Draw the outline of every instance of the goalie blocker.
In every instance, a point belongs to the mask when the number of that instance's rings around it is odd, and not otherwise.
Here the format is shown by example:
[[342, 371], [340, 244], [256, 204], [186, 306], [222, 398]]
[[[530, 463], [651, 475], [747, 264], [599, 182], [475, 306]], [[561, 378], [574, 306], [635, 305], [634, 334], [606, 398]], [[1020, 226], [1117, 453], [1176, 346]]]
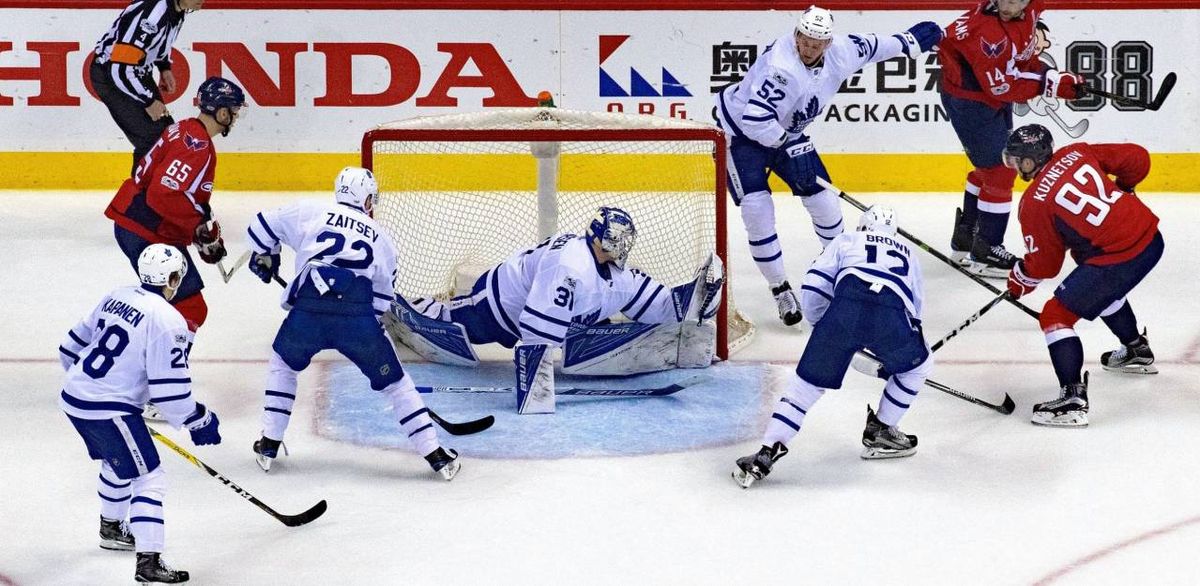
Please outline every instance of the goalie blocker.
[[[604, 251], [599, 238], [563, 234], [529, 251], [522, 252], [479, 277], [471, 294], [452, 299], [448, 305], [425, 299], [405, 300], [398, 296], [385, 322], [393, 339], [434, 363], [467, 366], [479, 364], [471, 344], [497, 342], [515, 349], [518, 413], [550, 413], [554, 411], [552, 348], [563, 346], [563, 372], [573, 375], [632, 375], [681, 367], [703, 367], [712, 364], [716, 339], [716, 317], [726, 276], [721, 259], [712, 254], [696, 274], [696, 280], [668, 289], [636, 270], [625, 271], [616, 261], [616, 251]], [[537, 274], [528, 288], [504, 286], [513, 275], [509, 268], [514, 261], [522, 269], [535, 265]], [[629, 321], [597, 321], [621, 312]], [[587, 261], [582, 270], [561, 271], [565, 267], [581, 269], [581, 263], [570, 262], [582, 256]], [[547, 286], [552, 295], [535, 294]], [[553, 300], [543, 308], [538, 298]]]

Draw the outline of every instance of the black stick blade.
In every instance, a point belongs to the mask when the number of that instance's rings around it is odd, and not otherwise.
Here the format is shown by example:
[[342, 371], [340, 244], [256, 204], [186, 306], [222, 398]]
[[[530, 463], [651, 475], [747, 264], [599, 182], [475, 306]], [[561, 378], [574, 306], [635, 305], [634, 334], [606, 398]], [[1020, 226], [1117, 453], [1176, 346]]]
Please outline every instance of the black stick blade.
[[298, 527], [310, 523], [323, 515], [327, 509], [327, 502], [322, 500], [306, 511], [297, 515], [278, 515], [276, 518], [289, 527]]
[[1150, 110], [1155, 111], [1159, 110], [1172, 90], [1176, 83], [1177, 79], [1175, 72], [1170, 72], [1164, 77], [1159, 90], [1153, 101], [1148, 107]]
[[431, 410], [428, 413], [433, 421], [443, 428], [446, 432], [456, 436], [469, 435], [479, 433], [488, 429], [494, 424], [495, 420], [494, 416], [488, 415], [482, 418], [476, 420], [459, 423], [449, 422], [444, 419]]
[[1003, 414], [1008, 415], [1014, 412], [1015, 408], [1015, 403], [1011, 397], [1006, 393], [1003, 401], [1001, 405], [997, 410]]

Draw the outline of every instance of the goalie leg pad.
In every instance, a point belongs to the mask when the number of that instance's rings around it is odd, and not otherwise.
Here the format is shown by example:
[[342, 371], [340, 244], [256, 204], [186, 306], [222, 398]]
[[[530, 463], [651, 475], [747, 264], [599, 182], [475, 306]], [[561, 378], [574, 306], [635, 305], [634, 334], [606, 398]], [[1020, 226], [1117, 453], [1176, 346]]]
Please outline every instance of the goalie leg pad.
[[388, 332], [395, 341], [411, 349], [424, 359], [434, 363], [475, 367], [478, 363], [478, 358], [467, 336], [467, 332], [462, 324], [430, 318], [415, 309], [401, 297], [397, 296], [389, 313], [385, 314], [384, 325]]
[[555, 399], [553, 363], [549, 345], [541, 344], [530, 345], [520, 344], [516, 348], [514, 358], [516, 370], [516, 389], [517, 409], [519, 414], [548, 413], [555, 413]]

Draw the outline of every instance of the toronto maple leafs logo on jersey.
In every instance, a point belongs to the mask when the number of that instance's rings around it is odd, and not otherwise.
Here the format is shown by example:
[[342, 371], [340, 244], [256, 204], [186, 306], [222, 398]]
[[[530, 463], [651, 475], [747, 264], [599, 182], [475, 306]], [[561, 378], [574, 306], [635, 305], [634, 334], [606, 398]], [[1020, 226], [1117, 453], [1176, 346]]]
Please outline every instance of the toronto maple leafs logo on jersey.
[[821, 112], [822, 108], [817, 97], [813, 96], [809, 100], [807, 104], [803, 110], [797, 109], [793, 111], [790, 124], [786, 131], [793, 134], [801, 133]]
[[981, 48], [983, 52], [988, 58], [999, 58], [1007, 45], [1007, 38], [1001, 40], [995, 43], [991, 43], [982, 37], [980, 37]]

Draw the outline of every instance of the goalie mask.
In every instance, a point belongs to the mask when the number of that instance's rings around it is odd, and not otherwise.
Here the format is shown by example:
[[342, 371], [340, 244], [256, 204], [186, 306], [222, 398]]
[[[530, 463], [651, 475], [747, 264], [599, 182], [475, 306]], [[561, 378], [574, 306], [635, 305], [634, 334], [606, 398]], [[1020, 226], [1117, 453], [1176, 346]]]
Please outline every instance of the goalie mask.
[[868, 231], [880, 233], [892, 236], [896, 235], [897, 229], [896, 213], [892, 208], [880, 205], [873, 205], [865, 211], [861, 215], [858, 225], [858, 231]]
[[1017, 170], [1025, 181], [1029, 181], [1048, 163], [1054, 152], [1053, 138], [1049, 130], [1039, 124], [1030, 124], [1016, 129], [1009, 137], [1003, 152], [1003, 159], [1005, 166]]
[[627, 259], [634, 245], [636, 237], [636, 229], [629, 214], [620, 208], [610, 207], [601, 207], [591, 222], [588, 231], [588, 241], [599, 241], [600, 248], [612, 257], [612, 263], [623, 270]]
[[360, 210], [369, 215], [373, 215], [373, 211], [378, 199], [378, 186], [373, 174], [370, 170], [358, 167], [345, 167], [339, 174], [335, 181], [335, 198], [337, 202]]
[[152, 286], [161, 287], [169, 286], [178, 287], [188, 269], [188, 262], [182, 253], [174, 247], [164, 244], [151, 244], [142, 251], [138, 258], [137, 268], [141, 283]]

